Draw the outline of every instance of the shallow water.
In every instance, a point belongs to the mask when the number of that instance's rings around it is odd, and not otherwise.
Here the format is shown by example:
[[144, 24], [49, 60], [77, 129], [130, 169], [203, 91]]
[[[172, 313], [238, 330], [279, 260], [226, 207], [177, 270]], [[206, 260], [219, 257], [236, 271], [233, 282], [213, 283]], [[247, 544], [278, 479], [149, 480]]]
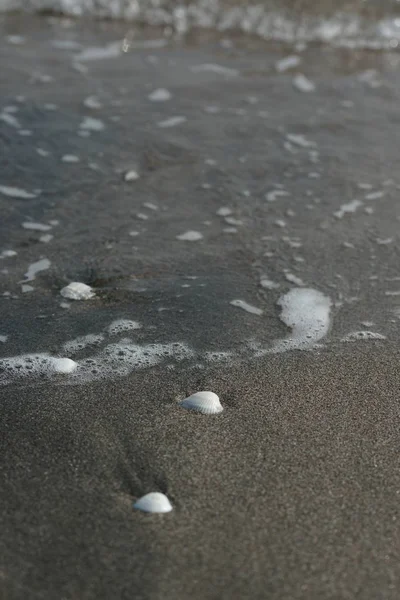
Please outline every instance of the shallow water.
[[[126, 24], [13, 15], [3, 18], [1, 102], [0, 114], [16, 116], [18, 126], [0, 120], [1, 167], [0, 198], [2, 215], [0, 256], [3, 357], [47, 353], [51, 356], [64, 356], [66, 347], [84, 335], [102, 339], [98, 348], [86, 347], [75, 357], [81, 366], [69, 379], [73, 382], [125, 375], [136, 369], [160, 364], [171, 369], [184, 360], [205, 369], [212, 363], [224, 364], [256, 359], [271, 350], [288, 351], [292, 332], [280, 319], [279, 299], [291, 289], [306, 287], [322, 293], [333, 306], [322, 339], [313, 338], [313, 322], [305, 315], [312, 339], [329, 351], [356, 337], [359, 344], [384, 344], [399, 339], [398, 224], [398, 127], [399, 55], [395, 52], [375, 53], [310, 45], [301, 48], [239, 36], [206, 32], [188, 39], [164, 38], [161, 28], [133, 29], [128, 48]], [[87, 302], [68, 302], [59, 292], [73, 280], [92, 286], [96, 297]], [[109, 339], [110, 324], [121, 319], [140, 323], [140, 329]], [[300, 73], [314, 85], [308, 91], [294, 84]], [[164, 101], [154, 101], [154, 92], [162, 89]], [[33, 271], [36, 278], [27, 284], [24, 280]]]

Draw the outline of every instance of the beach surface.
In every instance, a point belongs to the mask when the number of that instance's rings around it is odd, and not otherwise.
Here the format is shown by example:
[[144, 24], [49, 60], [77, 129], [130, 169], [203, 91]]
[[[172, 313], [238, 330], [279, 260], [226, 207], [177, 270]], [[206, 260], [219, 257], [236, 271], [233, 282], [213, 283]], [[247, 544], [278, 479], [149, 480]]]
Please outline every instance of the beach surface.
[[[0, 506], [0, 594], [7, 599], [247, 600], [396, 600], [400, 583], [398, 519], [399, 494], [399, 321], [400, 313], [398, 167], [400, 57], [396, 51], [376, 52], [309, 43], [292, 45], [203, 30], [182, 38], [159, 28], [137, 28], [123, 23], [75, 21], [65, 17], [2, 16], [0, 51], [0, 313]], [[184, 410], [178, 402], [198, 389], [216, 392], [225, 410], [218, 415], [204, 415]], [[144, 514], [132, 508], [137, 499], [151, 491], [166, 493], [174, 509], [166, 515]], [[60, 292], [73, 281], [91, 286], [92, 298], [71, 301]]]

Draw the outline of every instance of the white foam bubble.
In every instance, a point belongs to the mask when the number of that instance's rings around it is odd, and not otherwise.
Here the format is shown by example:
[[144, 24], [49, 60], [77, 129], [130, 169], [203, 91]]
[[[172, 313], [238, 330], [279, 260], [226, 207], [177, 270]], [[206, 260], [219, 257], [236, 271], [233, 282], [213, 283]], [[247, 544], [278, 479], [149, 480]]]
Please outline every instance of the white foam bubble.
[[43, 258], [36, 262], [31, 264], [28, 268], [27, 272], [25, 274], [25, 281], [33, 281], [36, 277], [37, 274], [42, 271], [47, 270], [51, 266], [51, 262], [47, 258]]
[[234, 217], [228, 216], [226, 217], [225, 218], [225, 222], [229, 225], [235, 226], [235, 227], [243, 225], [243, 221]]
[[81, 48], [81, 44], [75, 41], [69, 40], [60, 40], [56, 39], [51, 41], [51, 46], [57, 49], [64, 50], [77, 50]]
[[92, 117], [84, 117], [80, 125], [80, 130], [93, 131], [98, 132], [104, 130], [105, 126], [103, 122], [103, 121], [100, 120]]
[[204, 107], [204, 112], [208, 113], [209, 114], [217, 114], [221, 112], [221, 108], [219, 106], [213, 105], [208, 105]]
[[0, 193], [6, 196], [14, 198], [23, 199], [29, 199], [34, 198], [38, 195], [36, 193], [32, 193], [28, 192], [27, 191], [20, 188], [8, 186], [0, 185]]
[[385, 192], [383, 191], [375, 191], [377, 192], [372, 192], [367, 194], [365, 197], [366, 200], [375, 200], [383, 198], [385, 196]]
[[172, 94], [167, 89], [163, 88], [159, 88], [150, 93], [148, 97], [150, 101], [157, 102], [162, 102], [170, 100], [172, 98]]
[[300, 287], [304, 286], [305, 284], [302, 279], [295, 275], [295, 274], [288, 272], [286, 272], [285, 275], [286, 280]]
[[88, 347], [93, 346], [97, 346], [101, 344], [104, 340], [104, 335], [100, 334], [86, 334], [88, 335], [78, 337], [72, 340], [65, 342], [62, 347], [62, 351], [68, 354], [74, 354]]
[[130, 182], [138, 180], [140, 176], [139, 177], [139, 173], [135, 170], [132, 169], [132, 170], [127, 171], [124, 176], [124, 179], [126, 182]]
[[316, 146], [315, 142], [307, 139], [304, 135], [288, 133], [286, 135], [287, 140], [292, 143], [302, 148], [312, 148]]
[[174, 116], [169, 118], [162, 121], [158, 122], [158, 126], [161, 128], [168, 128], [177, 126], [186, 122], [187, 118], [184, 116]]
[[94, 96], [90, 96], [86, 98], [85, 98], [83, 102], [83, 105], [87, 108], [95, 110], [101, 109], [102, 105], [98, 98]]
[[363, 331], [352, 332], [347, 335], [340, 340], [343, 342], [370, 341], [371, 340], [385, 340], [386, 336], [375, 332], [363, 330]]
[[16, 256], [17, 254], [17, 252], [13, 250], [5, 250], [1, 252], [0, 257], [2, 259]]
[[192, 242], [197, 241], [203, 239], [203, 235], [199, 232], [197, 231], [189, 230], [184, 233], [177, 236], [175, 238], [181, 241], [188, 241]]
[[6, 385], [18, 380], [30, 378], [47, 378], [57, 374], [69, 374], [75, 372], [78, 366], [76, 362], [68, 358], [56, 357], [52, 356], [47, 353], [39, 353], [35, 354], [23, 354], [23, 355], [0, 359], [0, 385]]
[[18, 35], [7, 35], [6, 38], [7, 42], [13, 45], [21, 45], [25, 44], [26, 40], [26, 38], [22, 36]]
[[60, 291], [60, 294], [64, 297], [68, 299], [75, 300], [87, 300], [93, 298], [95, 294], [90, 286], [80, 282], [72, 282], [69, 284]]
[[285, 228], [286, 227], [286, 223], [285, 221], [281, 219], [276, 219], [278, 220], [275, 220], [274, 224], [279, 227], [281, 228]]
[[316, 88], [315, 84], [312, 81], [302, 74], [297, 74], [299, 75], [295, 76], [292, 83], [293, 83], [294, 88], [301, 92], [306, 93], [314, 92]]
[[272, 190], [265, 195], [267, 201], [270, 202], [275, 202], [279, 197], [283, 197], [291, 195], [286, 191], [281, 189], [274, 189], [276, 190]]
[[350, 202], [342, 205], [338, 211], [334, 212], [334, 216], [339, 219], [343, 218], [344, 215], [356, 212], [357, 209], [363, 205], [363, 202], [362, 202], [358, 200], [354, 200]]
[[122, 52], [122, 45], [120, 41], [118, 41], [109, 44], [103, 47], [87, 47], [81, 52], [75, 56], [75, 60], [83, 62], [87, 61], [104, 60], [104, 59], [117, 58]]
[[228, 207], [222, 207], [218, 209], [216, 213], [217, 215], [222, 217], [226, 217], [232, 214], [233, 210]]
[[231, 68], [216, 64], [206, 63], [207, 64], [202, 64], [191, 67], [191, 70], [196, 73], [203, 72], [209, 72], [214, 73], [220, 75], [231, 77], [238, 76], [240, 72], [236, 69]]
[[109, 379], [128, 375], [134, 371], [152, 367], [167, 361], [175, 360], [179, 362], [190, 358], [194, 355], [193, 351], [185, 344], [180, 342], [167, 344], [150, 344], [141, 346], [128, 339], [123, 339], [116, 343], [107, 345], [101, 353], [79, 362], [79, 371], [77, 375], [77, 380], [82, 381], [89, 381], [99, 379]]
[[230, 304], [235, 307], [240, 308], [252, 314], [258, 315], [259, 316], [263, 314], [262, 310], [240, 299], [235, 299], [231, 301], [230, 300]]
[[8, 125], [17, 129], [21, 129], [21, 125], [17, 118], [8, 112], [3, 111], [1, 112], [0, 113], [0, 120]]
[[[291, 248], [297, 248], [295, 249], [302, 247], [303, 244], [302, 243], [299, 239], [300, 238], [291, 238], [288, 236], [283, 236], [281, 240], [288, 244]], [[284, 271], [287, 272], [288, 272], [288, 270]]]
[[32, 83], [49, 83], [54, 81], [53, 77], [47, 74], [40, 73], [36, 72], [37, 73], [33, 73], [31, 80]]
[[32, 286], [28, 284], [22, 284], [21, 287], [21, 291], [23, 294], [33, 292], [35, 288]]
[[233, 353], [229, 351], [207, 351], [204, 356], [205, 360], [212, 363], [216, 362], [220, 363], [221, 362], [228, 363], [232, 361], [233, 359]]
[[153, 203], [149, 202], [144, 202], [143, 205], [144, 207], [149, 209], [150, 210], [156, 211], [158, 210], [158, 206]]
[[61, 161], [65, 163], [71, 163], [71, 164], [80, 162], [79, 156], [67, 154], [62, 156]]
[[39, 237], [39, 241], [43, 243], [48, 243], [55, 237], [51, 234], [44, 234]]
[[139, 322], [131, 320], [124, 319], [120, 319], [112, 322], [107, 329], [109, 334], [114, 335], [124, 332], [140, 329], [141, 325]]
[[8, 337], [7, 335], [0, 335], [0, 342], [5, 343], [7, 341]]
[[301, 350], [311, 348], [318, 341], [325, 337], [329, 330], [330, 323], [331, 299], [319, 291], [309, 288], [296, 288], [291, 290], [280, 298], [277, 304], [282, 308], [280, 318], [286, 325], [292, 329], [292, 335], [284, 339], [275, 342], [272, 351], [279, 352], [296, 349]]
[[[76, 384], [103, 379], [113, 379], [128, 375], [136, 370], [149, 368], [162, 363], [174, 361], [181, 361], [193, 358], [194, 352], [185, 343], [177, 342], [166, 344], [150, 344], [141, 346], [128, 339], [123, 339], [116, 343], [107, 345], [100, 353], [78, 361], [51, 356], [47, 353], [27, 354], [0, 360], [0, 385], [5, 385], [22, 378], [33, 378], [50, 377], [62, 372], [70, 374], [66, 383]], [[76, 345], [77, 339], [66, 343], [71, 344], [72, 352], [82, 349]], [[87, 336], [83, 336], [84, 342]]]
[[163, 48], [168, 45], [168, 41], [164, 38], [157, 39], [141, 40], [134, 41], [130, 41], [129, 46], [130, 48], [143, 49], [158, 49]]
[[263, 276], [260, 280], [260, 286], [265, 289], [271, 290], [279, 288], [280, 286], [279, 284], [274, 282], [267, 277], [265, 276]]
[[45, 224], [33, 222], [27, 221], [29, 222], [23, 222], [22, 225], [23, 228], [29, 230], [41, 231], [43, 232], [51, 230], [51, 226]]
[[295, 55], [291, 55], [279, 60], [275, 63], [275, 67], [278, 72], [281, 73], [294, 68], [298, 66], [301, 62], [301, 58], [299, 56]]
[[78, 72], [82, 74], [85, 74], [89, 72], [89, 70], [87, 66], [78, 62], [75, 62], [70, 66]]

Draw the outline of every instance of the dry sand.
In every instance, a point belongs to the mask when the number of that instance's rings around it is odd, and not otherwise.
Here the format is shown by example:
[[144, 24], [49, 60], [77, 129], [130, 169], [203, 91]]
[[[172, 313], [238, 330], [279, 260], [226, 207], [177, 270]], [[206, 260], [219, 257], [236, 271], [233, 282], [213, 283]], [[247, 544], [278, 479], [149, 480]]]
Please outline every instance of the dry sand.
[[[86, 388], [50, 386], [8, 390], [1, 408], [2, 586], [4, 598], [65, 598], [206, 599], [257, 598], [314, 600], [344, 598], [397, 599], [399, 582], [398, 498], [400, 491], [399, 461], [398, 348], [387, 348], [384, 352], [371, 349], [336, 353], [286, 355], [239, 370], [166, 374], [159, 370], [138, 374], [115, 384], [97, 384]], [[200, 388], [218, 391], [226, 410], [213, 418], [190, 413], [178, 407], [173, 398]], [[175, 508], [171, 514], [156, 516], [133, 511], [132, 501], [150, 490], [166, 492]]]

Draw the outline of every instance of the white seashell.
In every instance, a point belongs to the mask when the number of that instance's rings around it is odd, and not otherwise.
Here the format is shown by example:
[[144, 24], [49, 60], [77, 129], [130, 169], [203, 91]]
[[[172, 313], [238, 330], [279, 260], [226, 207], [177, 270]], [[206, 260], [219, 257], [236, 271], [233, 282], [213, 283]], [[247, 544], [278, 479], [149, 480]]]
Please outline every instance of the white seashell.
[[205, 414], [216, 414], [222, 412], [223, 408], [219, 400], [219, 398], [215, 393], [208, 391], [201, 391], [195, 393], [181, 401], [180, 404], [184, 408]]
[[138, 500], [133, 506], [135, 508], [144, 512], [155, 513], [165, 513], [169, 512], [173, 510], [172, 506], [168, 498], [163, 494], [159, 492], [152, 492], [145, 495]]
[[68, 286], [64, 287], [60, 292], [63, 297], [73, 300], [86, 300], [90, 299], [95, 296], [94, 292], [93, 292], [91, 287], [83, 283], [79, 282], [71, 282]]
[[72, 372], [76, 370], [78, 366], [76, 362], [71, 359], [67, 358], [55, 358], [53, 362], [53, 366], [55, 371], [58, 373], [62, 373], [67, 374]]

